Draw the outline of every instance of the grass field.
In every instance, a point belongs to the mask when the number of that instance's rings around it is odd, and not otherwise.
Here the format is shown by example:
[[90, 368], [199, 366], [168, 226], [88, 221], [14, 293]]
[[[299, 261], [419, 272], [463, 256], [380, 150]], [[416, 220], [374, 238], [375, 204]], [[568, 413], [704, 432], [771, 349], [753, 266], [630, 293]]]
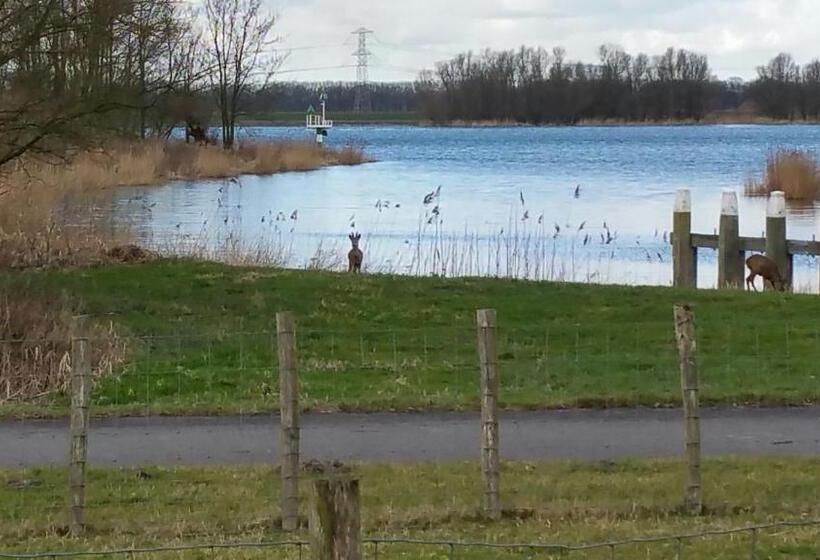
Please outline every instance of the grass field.
[[[469, 541], [576, 544], [733, 528], [776, 521], [820, 519], [820, 487], [816, 482], [820, 461], [788, 459], [743, 460], [727, 459], [704, 462], [704, 494], [708, 512], [700, 519], [680, 513], [684, 467], [676, 461], [505, 463], [502, 470], [502, 495], [505, 511], [502, 522], [485, 522], [479, 512], [480, 476], [478, 464], [362, 465], [355, 468], [362, 481], [363, 533], [368, 536]], [[45, 469], [0, 473], [0, 552], [17, 551], [97, 549], [138, 545], [254, 541], [287, 538], [276, 529], [279, 512], [279, 478], [270, 467], [199, 468], [92, 470], [87, 489], [87, 538], [77, 541], [65, 537], [65, 473]], [[817, 558], [820, 527], [761, 531], [757, 537], [757, 558]], [[742, 534], [683, 541], [684, 558], [749, 558], [750, 534]], [[379, 558], [447, 558], [447, 547], [382, 545]], [[674, 558], [676, 541], [660, 544], [635, 544], [617, 548], [617, 558]], [[526, 550], [492, 550], [459, 548], [456, 558], [528, 558]], [[610, 558], [608, 549], [567, 555], [563, 558]], [[207, 550], [194, 554], [154, 555], [150, 558], [211, 558]], [[296, 549], [279, 550], [273, 557], [297, 558]], [[252, 551], [234, 555], [219, 552], [219, 557], [265, 557]], [[22, 479], [38, 483], [24, 488], [14, 487]], [[373, 557], [372, 544], [365, 547], [368, 559]], [[303, 481], [303, 493], [309, 493], [309, 481]], [[537, 558], [558, 558], [544, 552]]]
[[[275, 313], [288, 308], [297, 316], [302, 400], [306, 409], [335, 410], [469, 409], [478, 407], [478, 382], [474, 319], [476, 308], [491, 307], [498, 310], [502, 407], [531, 408], [580, 406], [675, 405], [679, 400], [679, 376], [673, 336], [672, 307], [675, 302], [692, 302], [697, 315], [703, 402], [710, 404], [804, 404], [818, 402], [820, 394], [820, 298], [814, 296], [540, 283], [492, 279], [453, 279], [339, 275], [333, 273], [228, 267], [217, 264], [182, 261], [160, 261], [149, 264], [0, 274], [0, 292], [31, 297], [62, 295], [80, 303], [98, 324], [112, 324], [126, 342], [126, 361], [100, 380], [94, 392], [94, 412], [101, 414], [260, 412], [276, 408], [278, 402], [275, 345]], [[66, 396], [52, 395], [28, 402], [6, 402], [0, 408], [2, 416], [65, 414]], [[26, 344], [5, 343], [11, 350]]]

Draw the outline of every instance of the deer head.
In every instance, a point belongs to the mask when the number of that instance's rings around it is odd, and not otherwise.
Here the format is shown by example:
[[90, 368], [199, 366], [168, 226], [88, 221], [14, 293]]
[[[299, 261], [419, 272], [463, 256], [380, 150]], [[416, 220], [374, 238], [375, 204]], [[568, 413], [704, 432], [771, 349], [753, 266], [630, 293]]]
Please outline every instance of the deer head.
[[361, 238], [361, 234], [357, 233], [351, 233], [349, 236], [353, 248], [356, 249], [358, 248], [358, 245]]

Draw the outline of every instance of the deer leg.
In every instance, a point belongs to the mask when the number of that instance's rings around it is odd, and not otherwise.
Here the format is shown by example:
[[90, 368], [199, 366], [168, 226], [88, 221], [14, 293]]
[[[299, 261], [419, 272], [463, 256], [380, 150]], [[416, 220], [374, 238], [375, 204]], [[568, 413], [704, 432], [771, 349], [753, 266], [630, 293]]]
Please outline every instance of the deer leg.
[[746, 281], [747, 291], [750, 286], [756, 293], [757, 291], [756, 287], [754, 283], [756, 275], [753, 271], [746, 279]]

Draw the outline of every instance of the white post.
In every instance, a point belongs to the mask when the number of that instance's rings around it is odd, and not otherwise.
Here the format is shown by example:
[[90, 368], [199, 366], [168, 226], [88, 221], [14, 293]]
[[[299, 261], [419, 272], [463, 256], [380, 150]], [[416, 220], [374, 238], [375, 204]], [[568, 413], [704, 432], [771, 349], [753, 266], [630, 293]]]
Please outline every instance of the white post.
[[744, 266], [743, 253], [740, 248], [739, 231], [738, 206], [737, 194], [733, 191], [724, 191], [722, 197], [718, 257], [718, 289], [731, 288], [738, 289], [743, 286]]
[[792, 260], [787, 248], [786, 209], [785, 195], [781, 190], [770, 193], [767, 209], [766, 232], [766, 253], [768, 257], [775, 261], [784, 283], [783, 289], [790, 290], [792, 285]]

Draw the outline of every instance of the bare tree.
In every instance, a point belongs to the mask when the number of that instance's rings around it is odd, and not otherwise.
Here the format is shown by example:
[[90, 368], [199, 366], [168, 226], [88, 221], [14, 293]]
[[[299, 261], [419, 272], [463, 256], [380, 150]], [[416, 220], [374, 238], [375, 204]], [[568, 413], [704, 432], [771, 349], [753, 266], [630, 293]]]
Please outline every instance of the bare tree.
[[223, 146], [227, 149], [234, 146], [236, 122], [243, 99], [253, 85], [264, 88], [280, 61], [272, 47], [276, 40], [272, 35], [275, 18], [261, 11], [262, 0], [204, 0], [206, 23], [206, 57], [210, 78], [215, 94], [220, 115]]

